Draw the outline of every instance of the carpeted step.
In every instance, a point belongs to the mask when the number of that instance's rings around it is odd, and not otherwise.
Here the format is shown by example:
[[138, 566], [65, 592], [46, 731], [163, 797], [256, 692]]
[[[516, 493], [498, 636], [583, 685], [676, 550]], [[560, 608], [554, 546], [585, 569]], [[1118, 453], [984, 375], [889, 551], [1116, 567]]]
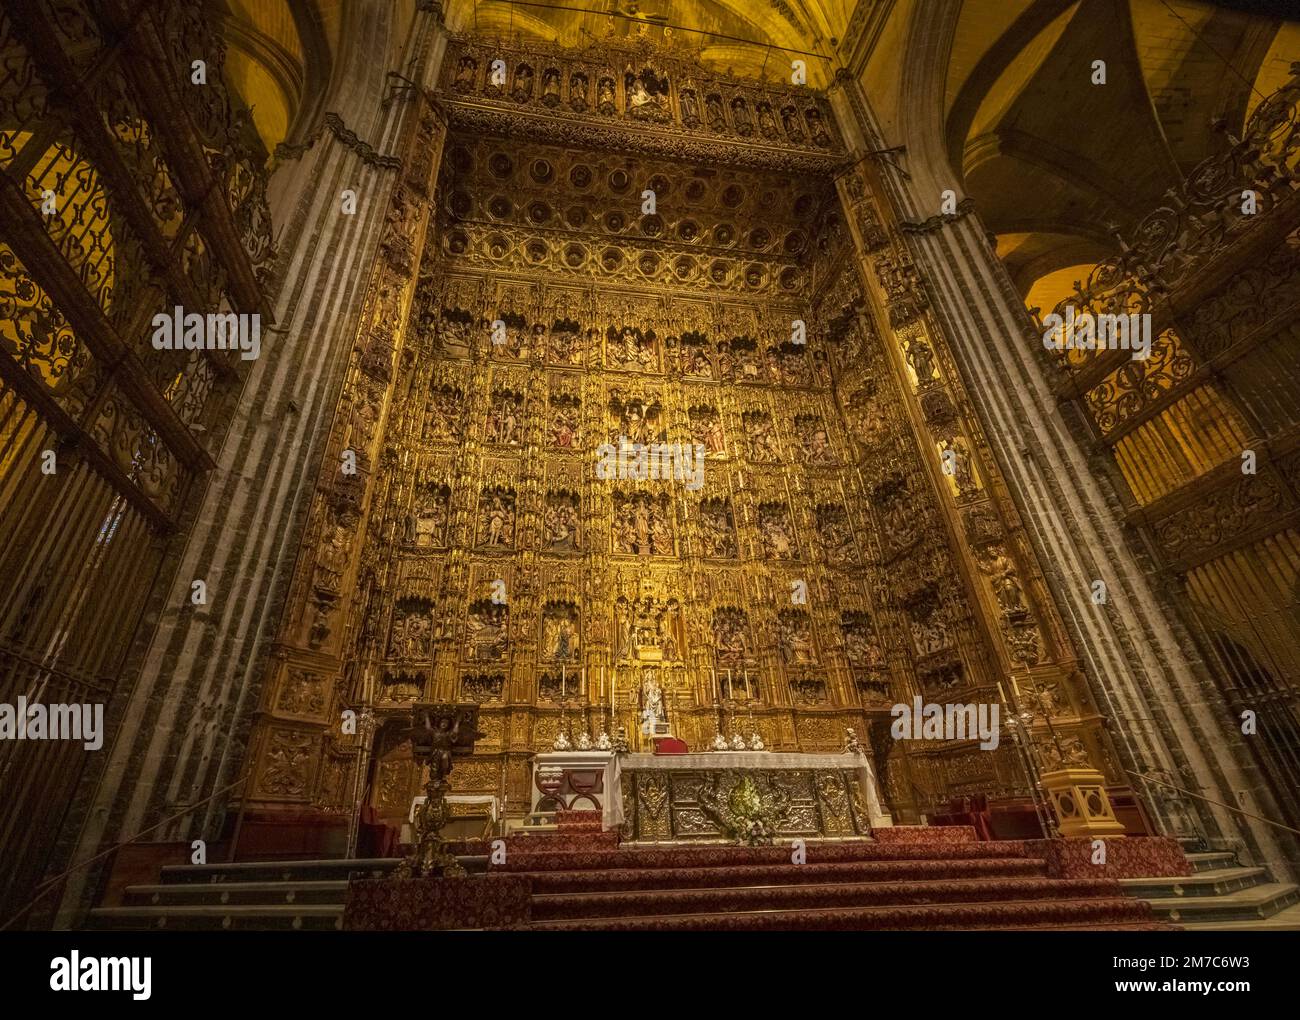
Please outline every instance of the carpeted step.
[[1117, 896], [1122, 895], [1114, 881], [1098, 879], [1061, 879], [1033, 878], [773, 885], [730, 888], [620, 891], [616, 892], [533, 894], [532, 918], [539, 921], [578, 918], [587, 919], [632, 916], [705, 914], [709, 913], [952, 903], [978, 903]]
[[[509, 851], [504, 865], [495, 865], [493, 870], [526, 871], [649, 868], [710, 868], [749, 864], [772, 864], [791, 863], [791, 850], [788, 846], [744, 847], [732, 845], [687, 847], [620, 847], [616, 850], [600, 849], [595, 850]], [[999, 841], [947, 844], [906, 844], [886, 845], [864, 841], [830, 843], [807, 843], [806, 862], [867, 861], [955, 860], [1030, 857], [1022, 841]]]
[[593, 832], [577, 830], [525, 831], [511, 834], [506, 840], [507, 853], [555, 850], [584, 850], [602, 848], [612, 850], [618, 848], [618, 833], [614, 831], [605, 832], [598, 829]]
[[510, 872], [530, 879], [535, 893], [559, 893], [686, 888], [719, 888], [757, 885], [804, 884], [833, 881], [843, 882], [1042, 877], [1045, 872], [1044, 861], [1029, 858], [904, 861], [857, 861], [810, 863], [800, 866], [785, 863], [706, 868], [662, 868], [560, 871]]
[[534, 921], [529, 928], [544, 931], [596, 930], [601, 931], [647, 931], [670, 930], [716, 931], [868, 930], [918, 930], [1030, 928], [1051, 928], [1103, 925], [1112, 928], [1135, 926], [1147, 928], [1156, 923], [1145, 902], [1122, 897], [1073, 900], [1059, 899], [979, 903], [874, 906], [813, 909], [713, 912], [682, 915], [662, 915]]

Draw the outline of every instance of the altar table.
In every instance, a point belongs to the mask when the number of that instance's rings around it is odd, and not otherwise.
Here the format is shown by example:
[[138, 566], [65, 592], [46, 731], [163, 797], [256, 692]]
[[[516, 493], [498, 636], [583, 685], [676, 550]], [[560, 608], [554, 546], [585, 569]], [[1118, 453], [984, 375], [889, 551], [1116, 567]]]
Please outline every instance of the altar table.
[[743, 751], [697, 753], [667, 756], [638, 753], [616, 755], [609, 761], [602, 814], [605, 829], [621, 828], [624, 842], [720, 841], [730, 838], [710, 813], [708, 803], [726, 802], [739, 783], [746, 782], [750, 793], [783, 805], [783, 817], [775, 831], [775, 839], [867, 838], [872, 828], [893, 825], [890, 817], [881, 807], [871, 762], [865, 754], [818, 754]]

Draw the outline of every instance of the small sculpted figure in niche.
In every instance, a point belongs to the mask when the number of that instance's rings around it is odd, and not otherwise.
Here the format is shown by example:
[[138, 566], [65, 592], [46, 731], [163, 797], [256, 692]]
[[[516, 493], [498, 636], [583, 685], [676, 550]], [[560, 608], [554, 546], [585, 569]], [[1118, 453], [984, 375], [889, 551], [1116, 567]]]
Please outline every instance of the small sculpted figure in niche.
[[744, 136], [753, 135], [754, 127], [752, 119], [744, 99], [740, 97], [732, 99], [731, 106], [733, 118], [737, 132]]
[[554, 363], [565, 365], [577, 365], [581, 363], [582, 346], [581, 333], [575, 330], [561, 329], [552, 329], [549, 335], [549, 359]]
[[856, 667], [869, 667], [880, 664], [881, 654], [875, 640], [871, 625], [865, 614], [850, 612], [843, 614], [841, 625], [846, 656], [850, 664]]
[[586, 110], [588, 103], [588, 77], [584, 74], [579, 72], [572, 75], [570, 79], [570, 95], [569, 104], [577, 113]]
[[699, 102], [695, 90], [689, 87], [682, 90], [679, 97], [683, 124], [688, 127], [696, 127], [701, 123]]
[[602, 77], [598, 84], [598, 101], [597, 108], [600, 113], [607, 115], [611, 115], [616, 112], [616, 102], [614, 80], [608, 77]]
[[470, 607], [467, 619], [467, 629], [468, 659], [480, 661], [498, 661], [504, 658], [507, 650], [508, 630], [508, 606], [504, 604], [495, 604], [487, 600], [479, 600]]
[[780, 560], [794, 558], [794, 546], [788, 514], [780, 504], [765, 504], [759, 508], [758, 515], [760, 535], [767, 558]]
[[515, 510], [513, 496], [498, 494], [494, 494], [487, 502], [481, 517], [480, 524], [481, 544], [490, 547], [512, 547], [514, 543]]
[[453, 85], [459, 91], [469, 91], [473, 85], [477, 69], [477, 63], [471, 56], [465, 55], [459, 61], [455, 79]]
[[732, 609], [721, 609], [714, 614], [712, 628], [717, 655], [717, 662], [721, 664], [739, 664], [751, 661], [747, 631], [747, 621], [743, 611]]
[[851, 530], [842, 508], [833, 505], [817, 508], [818, 533], [829, 562], [835, 566], [850, 563], [856, 560], [856, 551]]
[[526, 102], [531, 98], [533, 89], [533, 69], [527, 64], [520, 64], [516, 71], [514, 85], [512, 91], [512, 96], [516, 101], [521, 103]]
[[718, 499], [704, 500], [700, 505], [701, 531], [705, 556], [716, 558], [733, 558], [737, 555], [736, 540], [731, 509], [726, 501]]
[[820, 110], [815, 107], [811, 107], [807, 110], [806, 117], [814, 142], [819, 146], [825, 147], [829, 145], [831, 141], [830, 137], [825, 128]]
[[548, 68], [543, 74], [542, 103], [552, 108], [560, 102], [560, 72], [554, 68]]
[[570, 552], [576, 550], [578, 523], [577, 498], [563, 494], [548, 496], [547, 504], [543, 519], [544, 542], [547, 552]]
[[625, 72], [624, 79], [629, 115], [638, 119], [666, 120], [670, 115], [669, 86], [668, 78], [659, 74], [651, 67], [647, 66], [639, 73], [634, 73], [630, 68]]
[[750, 459], [757, 462], [774, 462], [780, 459], [773, 423], [769, 415], [761, 411], [745, 412], [744, 419], [746, 441], [748, 445]]
[[785, 610], [778, 615], [778, 642], [784, 661], [790, 664], [803, 665], [812, 663], [814, 659], [809, 619], [804, 612]]
[[727, 130], [727, 126], [721, 98], [718, 94], [709, 94], [706, 98], [706, 112], [710, 130], [716, 132], [723, 132]]
[[559, 449], [572, 449], [577, 443], [579, 424], [578, 406], [576, 398], [567, 398], [562, 395], [552, 400], [552, 413], [551, 428], [552, 444]]
[[519, 446], [522, 439], [523, 421], [522, 395], [506, 391], [500, 391], [494, 395], [493, 404], [489, 411], [487, 437], [489, 442], [502, 445]]
[[834, 461], [834, 454], [825, 428], [819, 418], [802, 416], [795, 421], [803, 454], [807, 462], [815, 464], [824, 464]]
[[704, 446], [707, 456], [722, 456], [725, 452], [721, 420], [716, 410], [708, 406], [693, 408], [688, 412], [690, 424], [690, 434], [695, 443]]
[[423, 487], [417, 491], [415, 502], [409, 517], [405, 536], [407, 544], [422, 548], [443, 546], [445, 539], [445, 533], [448, 517], [449, 490], [445, 485], [438, 487]]
[[802, 143], [806, 137], [799, 120], [797, 109], [792, 105], [787, 105], [781, 109], [782, 122], [788, 138], [795, 143]]
[[775, 138], [779, 136], [780, 131], [773, 114], [771, 106], [766, 102], [762, 102], [757, 105], [758, 121], [761, 132], [768, 138]]

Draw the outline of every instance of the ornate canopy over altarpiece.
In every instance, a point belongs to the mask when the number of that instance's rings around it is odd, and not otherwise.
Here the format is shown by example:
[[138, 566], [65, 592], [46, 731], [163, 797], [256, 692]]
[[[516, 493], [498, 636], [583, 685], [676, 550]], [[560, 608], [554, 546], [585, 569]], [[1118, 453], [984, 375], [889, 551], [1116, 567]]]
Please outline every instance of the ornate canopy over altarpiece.
[[[888, 707], [919, 693], [935, 701], [1015, 698], [1038, 714], [1031, 728], [1043, 763], [1091, 759], [1113, 773], [1096, 711], [1086, 699], [1040, 570], [1029, 551], [882, 193], [875, 161], [847, 151], [829, 96], [807, 88], [736, 79], [700, 68], [685, 53], [610, 43], [572, 52], [465, 37], [449, 41], [437, 91], [405, 98], [421, 105], [393, 181], [389, 216], [264, 701], [250, 805], [345, 812], [362, 796], [391, 818], [404, 818], [420, 780], [387, 715], [414, 701], [479, 703], [477, 752], [452, 770], [455, 791], [494, 794], [511, 812], [527, 810], [531, 754], [548, 749], [560, 728], [637, 732], [646, 680], [659, 686], [675, 735], [702, 751], [716, 730], [720, 697], [728, 719], [776, 752], [839, 752], [848, 725], [870, 736], [886, 809], [902, 820], [964, 791], [1024, 793], [1026, 772], [1011, 739], [993, 753], [968, 744], [891, 746]], [[683, 445], [701, 452], [702, 481], [597, 477], [597, 447], [622, 442]], [[348, 706], [364, 714], [361, 735], [340, 732], [338, 714]], [[337, 469], [345, 451], [356, 453], [357, 474]]]

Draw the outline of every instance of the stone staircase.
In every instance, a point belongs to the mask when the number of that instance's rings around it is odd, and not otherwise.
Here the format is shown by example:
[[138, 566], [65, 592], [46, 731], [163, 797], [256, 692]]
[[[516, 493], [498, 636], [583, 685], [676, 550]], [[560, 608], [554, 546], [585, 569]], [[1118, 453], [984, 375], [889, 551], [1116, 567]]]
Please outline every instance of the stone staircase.
[[[128, 886], [120, 905], [97, 907], [90, 912], [84, 927], [89, 930], [334, 930], [340, 929], [349, 878], [381, 878], [398, 865], [398, 859], [326, 860], [163, 866], [159, 883]], [[469, 856], [458, 858], [468, 871], [481, 873], [486, 869], [487, 857]]]
[[[807, 864], [791, 864], [788, 848], [697, 847], [681, 848], [619, 848], [612, 833], [539, 831], [510, 839], [509, 867], [489, 869], [486, 856], [461, 857], [463, 865], [487, 884], [494, 880], [489, 871], [530, 879], [532, 930], [856, 930], [956, 928], [1129, 929], [1165, 926], [1139, 898], [1127, 896], [1114, 880], [1050, 878], [1045, 861], [1027, 852], [1023, 843], [883, 844], [866, 841], [810, 845]], [[397, 865], [395, 860], [324, 860], [165, 867], [158, 883], [127, 887], [120, 903], [92, 910], [86, 927], [101, 930], [335, 930], [340, 928], [349, 877], [380, 878]]]
[[1300, 930], [1300, 885], [1274, 882], [1266, 868], [1241, 866], [1232, 852], [1200, 852], [1186, 854], [1194, 870], [1194, 875], [1178, 878], [1149, 878], [1121, 879], [1120, 884], [1128, 894], [1149, 902], [1157, 918], [1191, 930]]

